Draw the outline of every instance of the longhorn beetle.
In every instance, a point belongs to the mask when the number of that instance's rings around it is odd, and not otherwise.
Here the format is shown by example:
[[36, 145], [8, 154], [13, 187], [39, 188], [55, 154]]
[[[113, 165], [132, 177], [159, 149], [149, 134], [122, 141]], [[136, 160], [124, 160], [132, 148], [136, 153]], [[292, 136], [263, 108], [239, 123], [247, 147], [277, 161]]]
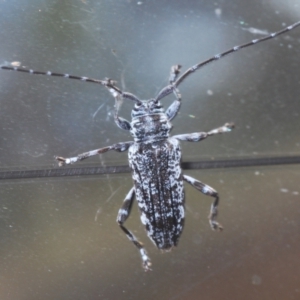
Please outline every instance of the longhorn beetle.
[[[227, 55], [242, 49], [273, 38], [300, 26], [300, 21], [290, 26], [262, 38], [253, 40], [248, 43], [237, 46], [193, 66], [179, 77], [181, 65], [172, 66], [168, 85], [162, 89], [155, 98], [147, 100], [141, 100], [136, 96], [130, 93], [124, 92], [118, 88], [113, 80], [107, 78], [102, 80], [57, 73], [34, 71], [20, 67], [0, 66], [4, 70], [13, 70], [32, 74], [62, 77], [95, 83], [105, 86], [115, 99], [114, 121], [119, 128], [129, 131], [135, 141], [121, 142], [113, 145], [84, 153], [69, 158], [55, 157], [60, 166], [72, 164], [98, 154], [104, 153], [113, 150], [118, 152], [129, 151], [128, 158], [134, 184], [126, 196], [117, 217], [117, 222], [129, 239], [140, 251], [143, 267], [145, 271], [151, 270], [151, 262], [143, 245], [123, 224], [129, 216], [135, 195], [140, 212], [141, 222], [145, 225], [148, 235], [157, 248], [166, 251], [177, 245], [184, 226], [184, 194], [183, 179], [204, 194], [214, 198], [208, 218], [212, 230], [222, 230], [222, 226], [216, 221], [219, 198], [217, 191], [205, 184], [187, 175], [183, 174], [180, 166], [181, 158], [181, 152], [179, 141], [198, 142], [212, 135], [232, 131], [234, 123], [227, 123], [223, 126], [208, 132], [198, 132], [173, 136], [169, 135], [172, 126], [170, 122], [178, 113], [181, 103], [181, 97], [178, 87], [188, 76], [200, 68]], [[131, 122], [119, 117], [119, 102], [123, 98], [133, 101], [135, 105], [131, 113]], [[164, 113], [160, 100], [172, 93], [176, 96], [174, 101]]]

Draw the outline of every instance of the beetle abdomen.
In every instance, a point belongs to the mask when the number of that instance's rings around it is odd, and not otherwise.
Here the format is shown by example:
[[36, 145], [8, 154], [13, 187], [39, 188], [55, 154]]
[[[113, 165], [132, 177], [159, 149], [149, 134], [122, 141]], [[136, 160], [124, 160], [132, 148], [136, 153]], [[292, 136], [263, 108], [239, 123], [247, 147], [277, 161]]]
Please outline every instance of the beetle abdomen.
[[136, 143], [129, 148], [129, 164], [131, 168], [135, 187], [136, 197], [141, 215], [141, 221], [145, 226], [149, 237], [159, 249], [167, 250], [174, 246], [176, 246], [184, 225], [184, 193], [181, 166], [180, 168], [181, 152], [179, 142], [175, 139], [169, 138], [164, 140], [148, 143]]

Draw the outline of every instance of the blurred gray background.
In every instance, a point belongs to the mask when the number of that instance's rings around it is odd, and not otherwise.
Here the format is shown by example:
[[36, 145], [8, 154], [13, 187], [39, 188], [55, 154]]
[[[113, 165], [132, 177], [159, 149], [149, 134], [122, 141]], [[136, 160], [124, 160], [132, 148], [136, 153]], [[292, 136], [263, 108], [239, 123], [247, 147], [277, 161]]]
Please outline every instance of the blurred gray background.
[[[170, 253], [161, 254], [147, 238], [135, 207], [127, 225], [145, 244], [153, 263], [153, 273], [143, 273], [139, 255], [115, 222], [117, 212], [132, 183], [130, 174], [50, 179], [10, 180], [0, 181], [0, 299], [154, 299], [300, 299], [299, 228], [300, 168], [296, 165], [218, 170], [184, 171], [218, 190], [221, 197], [219, 220], [226, 229], [220, 234], [212, 232], [208, 226], [207, 216], [211, 200], [187, 185], [186, 226], [178, 247]], [[298, 0], [206, 1], [158, 1], [26, 0], [0, 1], [0, 63], [7, 64], [14, 62], [35, 70], [58, 72], [101, 79], [108, 77], [118, 81], [118, 86], [144, 99], [152, 98], [167, 84], [170, 68], [174, 64], [183, 64], [183, 70], [220, 52], [278, 30], [300, 20], [300, 4]], [[173, 134], [210, 130], [232, 120], [237, 126], [233, 132], [208, 139], [200, 143], [182, 143], [183, 161], [282, 155], [299, 155], [300, 148], [299, 93], [300, 27], [293, 31], [272, 40], [241, 51], [203, 68], [186, 80], [180, 87], [183, 100], [181, 111], [173, 123]], [[55, 167], [54, 155], [69, 156], [130, 139], [130, 135], [116, 127], [113, 120], [114, 100], [104, 88], [94, 84], [43, 76], [36, 76], [0, 70], [0, 138], [1, 171], [39, 169]], [[127, 155], [112, 152], [88, 160], [76, 166], [123, 165], [127, 163]], [[129, 119], [132, 103], [124, 101], [120, 114]], [[173, 101], [169, 96], [163, 102], [166, 107]]]

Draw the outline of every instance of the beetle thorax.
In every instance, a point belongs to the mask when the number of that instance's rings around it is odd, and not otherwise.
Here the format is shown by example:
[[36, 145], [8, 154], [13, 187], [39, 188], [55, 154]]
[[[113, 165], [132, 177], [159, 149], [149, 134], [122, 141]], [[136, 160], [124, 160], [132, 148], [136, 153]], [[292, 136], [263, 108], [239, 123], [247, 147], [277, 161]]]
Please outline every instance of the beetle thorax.
[[163, 109], [159, 101], [149, 100], [136, 104], [132, 112], [131, 130], [130, 131], [133, 137], [136, 142], [142, 142], [159, 140], [164, 139], [169, 137], [169, 133], [172, 127], [172, 126], [163, 110]]

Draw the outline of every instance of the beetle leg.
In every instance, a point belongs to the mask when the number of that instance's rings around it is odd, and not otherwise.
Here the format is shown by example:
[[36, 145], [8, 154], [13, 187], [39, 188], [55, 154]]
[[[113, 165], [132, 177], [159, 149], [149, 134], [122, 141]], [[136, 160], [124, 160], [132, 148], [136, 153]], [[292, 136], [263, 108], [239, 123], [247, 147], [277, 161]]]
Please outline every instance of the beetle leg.
[[67, 164], [72, 164], [77, 162], [88, 158], [95, 155], [100, 154], [113, 150], [118, 152], [122, 152], [128, 150], [128, 148], [135, 142], [131, 141], [127, 141], [129, 142], [125, 142], [114, 144], [113, 145], [94, 150], [83, 153], [78, 155], [74, 157], [67, 158], [56, 156], [55, 157], [56, 161], [57, 160], [60, 167]]
[[137, 103], [141, 103], [141, 100], [139, 99], [134, 95], [130, 93], [124, 92], [115, 86], [115, 82], [112, 80], [108, 78], [106, 78], [106, 80], [108, 84], [107, 88], [108, 90], [115, 99], [116, 103], [115, 102], [114, 118], [115, 122], [120, 129], [127, 130], [131, 130], [131, 125], [129, 121], [123, 118], [118, 115], [120, 105], [123, 98], [128, 99]]
[[[166, 111], [166, 115], [167, 115], [169, 121], [173, 119], [177, 114], [180, 108], [181, 102], [181, 95], [178, 89], [174, 86], [173, 87], [173, 94], [175, 95], [176, 99], [168, 108]], [[179, 65], [176, 65], [172, 66], [169, 79], [169, 83], [172, 85], [174, 83], [178, 76], [179, 75], [181, 66]]]
[[186, 134], [176, 135], [172, 137], [175, 138], [179, 140], [193, 142], [197, 142], [202, 140], [208, 137], [213, 135], [222, 133], [229, 132], [234, 128], [234, 124], [232, 123], [225, 123], [224, 126], [214, 129], [208, 132], [198, 132]]
[[129, 216], [131, 211], [132, 206], [135, 194], [135, 188], [133, 187], [128, 193], [125, 198], [123, 204], [118, 213], [117, 220], [117, 222], [128, 238], [138, 249], [140, 253], [144, 270], [147, 271], [151, 270], [150, 265], [151, 267], [151, 262], [144, 247], [142, 243], [138, 241], [134, 234], [130, 231], [124, 226], [123, 225]]
[[176, 88], [174, 88], [173, 92], [176, 98], [176, 100], [167, 108], [166, 112], [165, 112], [167, 116], [169, 121], [173, 119], [177, 114], [180, 108], [181, 102], [181, 94], [180, 94], [178, 89]]
[[217, 230], [220, 231], [224, 228], [216, 221], [217, 213], [217, 207], [219, 203], [219, 197], [217, 191], [208, 185], [205, 184], [187, 175], [183, 175], [183, 179], [193, 186], [195, 188], [204, 194], [212, 197], [215, 198], [215, 199], [211, 206], [210, 213], [208, 217], [210, 225], [213, 230]]

